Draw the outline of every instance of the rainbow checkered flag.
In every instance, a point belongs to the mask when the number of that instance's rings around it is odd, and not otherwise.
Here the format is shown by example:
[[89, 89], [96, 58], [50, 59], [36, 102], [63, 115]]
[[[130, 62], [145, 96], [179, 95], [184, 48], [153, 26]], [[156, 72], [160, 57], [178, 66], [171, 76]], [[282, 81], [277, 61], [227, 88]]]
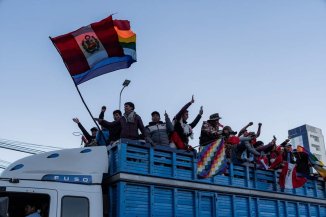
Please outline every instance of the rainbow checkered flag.
[[198, 156], [197, 167], [197, 174], [199, 178], [208, 178], [224, 172], [227, 166], [227, 161], [225, 151], [225, 143], [223, 139], [219, 139], [205, 146]]

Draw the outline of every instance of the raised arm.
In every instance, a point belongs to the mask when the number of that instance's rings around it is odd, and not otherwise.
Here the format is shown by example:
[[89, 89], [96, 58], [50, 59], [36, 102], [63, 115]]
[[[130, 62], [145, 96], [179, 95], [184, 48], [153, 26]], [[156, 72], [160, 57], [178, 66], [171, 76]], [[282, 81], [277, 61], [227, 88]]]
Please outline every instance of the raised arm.
[[190, 102], [189, 102], [184, 106], [182, 108], [177, 114], [175, 117], [175, 119], [179, 121], [181, 118], [184, 112], [189, 108], [192, 103], [194, 103], [194, 96], [192, 96], [192, 98]]
[[289, 141], [290, 143], [290, 139], [287, 139], [279, 145], [282, 147], [286, 147], [285, 146]]
[[260, 136], [262, 123], [258, 123], [258, 129], [256, 134], [256, 138], [258, 138]]
[[174, 129], [173, 125], [167, 113], [166, 112], [164, 113], [166, 126], [167, 130], [167, 133], [171, 133]]
[[253, 122], [249, 122], [248, 124], [239, 131], [238, 136], [239, 137], [244, 134], [244, 133], [247, 129], [248, 127], [253, 125]]
[[257, 151], [249, 142], [250, 141], [246, 141], [245, 144], [245, 145], [249, 152], [257, 156], [261, 155], [259, 154], [261, 153]]
[[73, 118], [73, 122], [74, 120], [75, 124], [76, 122], [79, 128], [82, 132], [84, 136], [85, 136], [88, 141], [91, 141], [92, 139], [91, 135], [90, 135], [80, 122], [78, 118]]
[[99, 117], [99, 119], [104, 119], [104, 114], [106, 110], [106, 106], [102, 106], [101, 111]]
[[190, 128], [193, 128], [197, 125], [201, 118], [203, 113], [203, 107], [201, 106], [199, 113], [192, 123], [188, 124], [192, 127]]

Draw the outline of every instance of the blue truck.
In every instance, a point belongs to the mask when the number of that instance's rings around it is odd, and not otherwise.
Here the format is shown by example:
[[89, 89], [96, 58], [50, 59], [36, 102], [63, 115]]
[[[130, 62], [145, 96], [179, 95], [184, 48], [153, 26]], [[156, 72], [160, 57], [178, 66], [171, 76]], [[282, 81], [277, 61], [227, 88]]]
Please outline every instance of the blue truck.
[[291, 217], [326, 217], [326, 189], [325, 182], [320, 179], [308, 180], [302, 188], [292, 189], [281, 189], [278, 184], [279, 172], [262, 170], [247, 166], [230, 164], [224, 174], [205, 179], [199, 179], [196, 174], [197, 160], [191, 152], [158, 146], [154, 148], [147, 144], [131, 140], [120, 140], [120, 142], [109, 148], [103, 147], [91, 147], [63, 150], [34, 155], [17, 161], [12, 164], [0, 175], [0, 216], [24, 216], [24, 206], [29, 203], [35, 204], [36, 210], [43, 217], [179, 217], [247, 217]]

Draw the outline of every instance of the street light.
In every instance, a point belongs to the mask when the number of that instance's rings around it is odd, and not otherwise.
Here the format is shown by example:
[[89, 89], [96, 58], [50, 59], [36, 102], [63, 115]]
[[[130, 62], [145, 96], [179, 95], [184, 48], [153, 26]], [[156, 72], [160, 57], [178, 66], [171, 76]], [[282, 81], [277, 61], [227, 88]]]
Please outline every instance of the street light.
[[123, 88], [121, 90], [119, 100], [119, 110], [121, 110], [121, 98], [122, 92], [126, 86], [127, 87], [130, 83], [131, 81], [126, 79], [123, 83], [122, 86], [123, 84]]

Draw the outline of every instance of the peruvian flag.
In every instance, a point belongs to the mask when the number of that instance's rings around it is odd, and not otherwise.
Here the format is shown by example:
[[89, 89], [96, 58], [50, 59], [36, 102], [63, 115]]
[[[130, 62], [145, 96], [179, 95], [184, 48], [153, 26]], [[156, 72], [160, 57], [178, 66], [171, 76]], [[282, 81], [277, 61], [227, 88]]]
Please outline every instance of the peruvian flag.
[[286, 162], [285, 163], [285, 164], [280, 175], [279, 180], [280, 187], [283, 188], [290, 189], [297, 188], [301, 187], [306, 183], [307, 179], [303, 177], [297, 177], [296, 170], [296, 166], [297, 165]]
[[101, 75], [117, 70], [130, 67], [131, 64], [136, 61], [136, 37], [135, 33], [131, 31], [129, 21], [125, 20], [113, 20], [112, 15], [100, 21], [90, 24], [72, 32], [52, 38], [50, 38], [60, 54], [75, 84], [78, 85], [86, 81]]

